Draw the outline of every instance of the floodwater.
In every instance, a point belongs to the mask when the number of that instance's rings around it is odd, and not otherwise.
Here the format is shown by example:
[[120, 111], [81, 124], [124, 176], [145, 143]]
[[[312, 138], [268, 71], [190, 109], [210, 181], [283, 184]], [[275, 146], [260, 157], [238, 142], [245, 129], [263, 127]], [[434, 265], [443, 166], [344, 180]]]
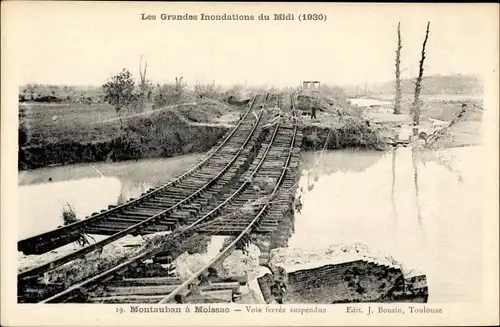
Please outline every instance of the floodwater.
[[[306, 153], [302, 154], [303, 170], [299, 190], [303, 205], [301, 212], [296, 215], [294, 233], [288, 243], [291, 248], [307, 249], [324, 248], [334, 244], [363, 243], [372, 249], [389, 255], [407, 269], [427, 274], [430, 295], [429, 302], [471, 302], [479, 300], [481, 287], [481, 232], [482, 210], [481, 194], [482, 174], [473, 166], [480, 160], [481, 147], [468, 147], [425, 153], [415, 152], [409, 147], [387, 152], [330, 151], [322, 154]], [[125, 198], [135, 197], [152, 186], [166, 182], [202, 158], [201, 154], [164, 159], [156, 159], [108, 164], [79, 165], [41, 169], [21, 173], [19, 177], [19, 239], [55, 228], [62, 224], [61, 213], [63, 205], [69, 204], [74, 208], [78, 217], [82, 218], [116, 203], [120, 197]], [[213, 238], [209, 246], [209, 252], [217, 253], [224, 238]]]
[[374, 105], [378, 105], [381, 106], [386, 105], [390, 105], [393, 103], [390, 101], [385, 101], [376, 99], [368, 98], [353, 98], [348, 100], [352, 103], [350, 104], [356, 105], [362, 107], [366, 107]]
[[371, 249], [390, 256], [404, 267], [406, 271], [413, 270], [427, 275], [430, 296], [428, 302], [473, 302], [479, 300], [481, 286], [481, 239], [482, 225], [481, 172], [474, 168], [474, 163], [480, 162], [481, 147], [449, 149], [439, 153], [433, 152], [420, 153], [409, 148], [403, 148], [388, 152], [370, 152], [340, 151], [326, 152], [321, 156], [309, 152], [303, 156], [303, 174], [300, 180], [299, 194], [304, 205], [295, 219], [295, 234], [289, 239], [289, 247], [300, 249], [321, 249], [337, 243], [350, 244], [357, 242], [367, 245]]
[[73, 208], [78, 218], [82, 219], [111, 205], [116, 205], [119, 200], [126, 200], [138, 196], [152, 187], [160, 185], [169, 181], [190, 167], [194, 166], [205, 154], [192, 154], [194, 155], [179, 156], [171, 158], [151, 159], [113, 163], [105, 163], [74, 165], [19, 172], [19, 212], [18, 235], [19, 239], [24, 238], [54, 229], [63, 224], [62, 215], [63, 208], [69, 205]]

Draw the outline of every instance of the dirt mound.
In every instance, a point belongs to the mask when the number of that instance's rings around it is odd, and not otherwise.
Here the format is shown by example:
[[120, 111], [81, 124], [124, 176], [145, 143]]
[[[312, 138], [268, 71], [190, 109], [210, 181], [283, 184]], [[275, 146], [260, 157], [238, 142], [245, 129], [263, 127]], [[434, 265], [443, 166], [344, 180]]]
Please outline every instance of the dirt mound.
[[152, 114], [152, 119], [166, 117], [175, 121], [183, 123], [195, 122], [198, 123], [207, 123], [211, 122], [225, 114], [236, 110], [234, 108], [220, 101], [207, 98], [174, 106], [169, 106], [156, 109], [158, 111]]
[[187, 106], [181, 108], [180, 112], [188, 121], [197, 122], [211, 122], [215, 118], [217, 118], [228, 112], [232, 110], [229, 106], [219, 101], [210, 99], [203, 99], [195, 105]]
[[369, 126], [361, 119], [353, 118], [351, 119], [346, 119], [334, 126], [325, 127], [312, 125], [306, 126], [303, 130], [304, 138], [302, 146], [303, 150], [322, 150], [325, 146], [326, 141], [326, 149], [330, 150], [346, 148], [361, 148], [381, 150], [386, 144], [385, 136], [381, 133], [382, 129]]
[[299, 91], [297, 97], [297, 101], [296, 105], [299, 109], [304, 110], [309, 110], [314, 107], [316, 110], [328, 112], [335, 112], [339, 110], [344, 110], [348, 108], [347, 102], [347, 98], [344, 92], [341, 88], [334, 87], [322, 86], [321, 88], [310, 90], [312, 89], [304, 89]]

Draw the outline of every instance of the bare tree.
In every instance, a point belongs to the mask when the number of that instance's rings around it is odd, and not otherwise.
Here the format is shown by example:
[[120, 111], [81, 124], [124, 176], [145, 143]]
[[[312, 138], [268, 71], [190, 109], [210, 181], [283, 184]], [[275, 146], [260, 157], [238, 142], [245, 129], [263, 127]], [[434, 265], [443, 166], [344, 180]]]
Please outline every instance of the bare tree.
[[144, 104], [147, 92], [148, 87], [147, 78], [146, 80], [147, 66], [147, 61], [145, 61], [144, 71], [142, 68], [142, 58], [143, 56], [141, 54], [140, 61], [139, 69], [140, 77], [140, 97], [139, 102], [140, 112], [144, 112]]
[[175, 78], [175, 87], [178, 92], [181, 93], [184, 88], [186, 85], [187, 84], [183, 83], [183, 77], [181, 76], [180, 78], [176, 77]]
[[396, 62], [395, 64], [396, 68], [395, 72], [396, 78], [396, 86], [395, 84], [396, 90], [395, 99], [394, 114], [398, 115], [401, 114], [401, 87], [400, 72], [401, 74], [400, 67], [400, 56], [402, 47], [401, 43], [400, 22], [398, 22], [398, 27], [397, 32], [398, 40], [396, 54]]
[[[420, 97], [421, 85], [423, 75], [424, 67], [425, 53], [425, 49], [429, 34], [430, 28], [430, 21], [427, 25], [426, 33], [422, 48], [420, 64], [419, 69], [419, 75], [417, 78], [415, 86], [414, 101], [412, 106], [412, 110], [413, 122], [415, 126], [419, 125], [421, 102], [419, 98]], [[415, 134], [418, 134], [418, 130], [414, 131]]]

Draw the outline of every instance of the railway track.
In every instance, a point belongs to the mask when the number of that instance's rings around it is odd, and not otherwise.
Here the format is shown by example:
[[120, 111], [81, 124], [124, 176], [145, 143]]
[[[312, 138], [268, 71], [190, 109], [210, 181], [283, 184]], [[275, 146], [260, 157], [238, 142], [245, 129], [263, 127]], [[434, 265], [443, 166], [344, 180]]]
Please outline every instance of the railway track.
[[[211, 204], [198, 219], [190, 220], [190, 224], [175, 237], [180, 237], [185, 233], [195, 230], [202, 233], [231, 235], [238, 234], [234, 241], [226, 247], [207, 265], [188, 280], [172, 277], [165, 273], [150, 277], [130, 277], [129, 271], [154, 255], [154, 251], [139, 254], [123, 263], [85, 280], [45, 299], [41, 303], [78, 302], [121, 303], [164, 303], [179, 299], [180, 295], [189, 295], [188, 300], [193, 303], [206, 302], [231, 302], [238, 296], [240, 287], [246, 283], [246, 277], [223, 277], [211, 276], [210, 283], [200, 286], [200, 280], [204, 280], [208, 272], [213, 273], [213, 266], [225, 258], [246, 235], [253, 231], [263, 228], [262, 222], [268, 220], [264, 226], [268, 231], [275, 230], [278, 225], [275, 220], [279, 221], [278, 213], [283, 210], [283, 204], [277, 204], [270, 201], [275, 197], [279, 198], [278, 189], [292, 186], [295, 175], [291, 169], [295, 168], [302, 135], [296, 126], [287, 126], [279, 121], [275, 124], [269, 127], [269, 131], [256, 156], [246, 172], [239, 178], [239, 182], [226, 189], [223, 193], [225, 198]], [[255, 214], [230, 220], [219, 219], [214, 217], [224, 217], [226, 212], [239, 209], [250, 201], [264, 196], [269, 200], [257, 206]], [[274, 178], [274, 186], [258, 193], [251, 187], [259, 177]], [[195, 288], [197, 292], [190, 292]]]
[[[158, 304], [173, 302], [197, 302], [198, 297], [212, 285], [205, 282], [206, 276], [213, 267], [220, 263], [255, 230], [276, 231], [287, 205], [280, 201], [288, 197], [293, 197], [293, 193], [296, 179], [293, 169], [297, 167], [302, 135], [296, 123], [292, 128], [281, 128], [278, 123], [273, 134], [270, 138], [267, 146], [263, 145], [263, 152], [259, 154], [255, 169], [247, 176], [242, 177], [248, 182], [243, 185], [248, 186], [250, 180], [254, 183], [260, 178], [277, 178], [271, 190], [259, 190], [257, 196], [253, 193], [254, 189], [247, 187], [234, 193], [233, 202], [230, 206], [225, 206], [224, 210], [235, 210], [264, 197], [266, 202], [259, 204], [252, 215], [240, 215], [235, 219], [229, 215], [222, 215], [223, 219], [207, 223], [201, 226], [197, 230], [204, 233], [228, 235], [237, 234], [236, 238], [216, 255], [209, 263], [199, 270], [191, 277], [158, 301]], [[294, 109], [293, 95], [291, 96], [291, 105]], [[233, 300], [237, 292], [232, 291]]]
[[[237, 125], [215, 148], [211, 153], [194, 167], [184, 173], [172, 181], [164, 185], [157, 188], [153, 188], [136, 199], [130, 199], [125, 203], [118, 206], [110, 205], [107, 210], [103, 210], [99, 213], [95, 213], [91, 216], [81, 221], [50, 231], [18, 241], [18, 250], [26, 254], [39, 254], [44, 253], [74, 241], [79, 233], [83, 232], [89, 224], [100, 223], [112, 215], [119, 214], [124, 210], [143, 203], [156, 195], [160, 195], [170, 187], [174, 186], [181, 182], [187, 177], [192, 176], [195, 172], [209, 164], [211, 160], [216, 160], [218, 155], [223, 155], [222, 150], [225, 146], [229, 146], [232, 140], [233, 148], [238, 148], [238, 142], [245, 142], [245, 138], [241, 139], [241, 135], [248, 135], [249, 130], [253, 127], [252, 122], [253, 117], [250, 113], [255, 108], [258, 96], [255, 96], [244, 115]], [[270, 96], [266, 93], [266, 99]]]
[[38, 266], [24, 271], [18, 274], [18, 282], [24, 278], [41, 274], [103, 247], [129, 234], [135, 235], [175, 229], [191, 216], [196, 216], [198, 211], [217, 197], [221, 190], [233, 181], [241, 172], [245, 170], [253, 150], [258, 144], [258, 139], [263, 122], [262, 117], [263, 111], [254, 112], [255, 107], [262, 105], [276, 97], [269, 94], [262, 96], [256, 96], [252, 101], [247, 111], [233, 131], [203, 160], [197, 165], [173, 181], [163, 186], [150, 190], [136, 199], [132, 199], [120, 206], [113, 207], [74, 224], [30, 238], [31, 247], [53, 248], [57, 247], [49, 242], [60, 243], [71, 234], [84, 232], [111, 235], [103, 240], [80, 249], [74, 252]]

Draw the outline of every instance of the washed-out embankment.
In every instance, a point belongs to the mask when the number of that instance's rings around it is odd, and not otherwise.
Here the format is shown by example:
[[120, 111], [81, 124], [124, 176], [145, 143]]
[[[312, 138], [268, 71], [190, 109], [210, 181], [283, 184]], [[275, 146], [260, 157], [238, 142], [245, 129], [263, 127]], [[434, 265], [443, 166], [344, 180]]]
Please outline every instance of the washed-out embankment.
[[[234, 127], [226, 124], [193, 124], [174, 117], [166, 113], [160, 113], [156, 116], [136, 118], [132, 123], [128, 123], [121, 135], [112, 138], [88, 142], [69, 140], [62, 140], [57, 142], [30, 144], [29, 140], [25, 145], [20, 144], [18, 155], [19, 170], [33, 169], [54, 166], [96, 162], [134, 160], [159, 157], [167, 157], [208, 151]], [[334, 127], [327, 127], [307, 126], [303, 128], [304, 138], [302, 149], [306, 151], [323, 149], [330, 150], [346, 148], [355, 148], [378, 149], [383, 145], [381, 138], [375, 129], [366, 126], [364, 122], [354, 120]]]
[[[220, 125], [192, 124], [170, 110], [146, 117], [139, 117], [125, 121], [123, 130], [115, 137], [89, 142], [68, 139], [55, 142], [39, 142], [30, 145], [28, 133], [27, 141], [24, 145], [20, 142], [19, 153], [19, 170], [33, 169], [51, 166], [108, 161], [120, 161], [159, 157], [170, 157], [178, 155], [208, 151], [213, 146], [224, 136], [231, 127]], [[105, 129], [120, 124], [119, 120], [103, 125], [103, 135]]]

